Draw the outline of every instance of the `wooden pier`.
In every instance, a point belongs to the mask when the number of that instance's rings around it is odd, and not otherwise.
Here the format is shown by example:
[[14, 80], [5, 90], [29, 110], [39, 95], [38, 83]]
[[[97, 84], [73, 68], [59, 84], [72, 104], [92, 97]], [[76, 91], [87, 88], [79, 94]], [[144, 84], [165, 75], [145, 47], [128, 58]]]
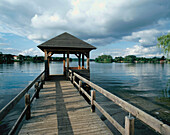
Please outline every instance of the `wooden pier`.
[[39, 94], [40, 98], [35, 101], [32, 106], [31, 113], [31, 119], [27, 120], [28, 121], [25, 120], [23, 125], [19, 133], [20, 135], [31, 134], [48, 134], [71, 135], [76, 134], [78, 135], [83, 134], [94, 135], [101, 134], [109, 135], [113, 134], [111, 132], [104, 123], [99, 117], [96, 113], [91, 113], [90, 105], [87, 103], [70, 81], [67, 81], [63, 75], [58, 75], [54, 76], [51, 76], [47, 82], [46, 80], [43, 90], [42, 88]]
[[[95, 108], [113, 125], [120, 134], [125, 135], [134, 135], [135, 125], [134, 123], [136, 118], [141, 121], [151, 128], [156, 132], [163, 135], [170, 135], [170, 126], [157, 119], [136, 107], [113, 94], [90, 81], [90, 51], [97, 48], [67, 33], [64, 33], [45, 42], [38, 46], [45, 54], [45, 70], [37, 77], [15, 97], [5, 106], [0, 110], [0, 123], [7, 115], [17, 104], [25, 95], [25, 107], [8, 134], [10, 135], [17, 134], [23, 135], [28, 134], [48, 134], [71, 135], [75, 134], [80, 135], [86, 134], [99, 135], [104, 134], [109, 135], [113, 133], [109, 129], [95, 112]], [[96, 98], [95, 91], [101, 94], [107, 98], [112, 102], [120, 107], [125, 111], [129, 113], [129, 116], [124, 116], [124, 125], [120, 124], [120, 120], [113, 117], [103, 108]], [[50, 75], [49, 69], [51, 56], [54, 54], [63, 54], [63, 75]], [[78, 67], [69, 67], [69, 54], [75, 54], [78, 58]], [[29, 90], [34, 86], [36, 91], [30, 97]], [[67, 66], [66, 68], [65, 61], [65, 54], [67, 54]], [[85, 55], [87, 64], [85, 69], [84, 60]], [[22, 121], [25, 116], [26, 120]], [[81, 58], [82, 60], [82, 66], [81, 63]]]

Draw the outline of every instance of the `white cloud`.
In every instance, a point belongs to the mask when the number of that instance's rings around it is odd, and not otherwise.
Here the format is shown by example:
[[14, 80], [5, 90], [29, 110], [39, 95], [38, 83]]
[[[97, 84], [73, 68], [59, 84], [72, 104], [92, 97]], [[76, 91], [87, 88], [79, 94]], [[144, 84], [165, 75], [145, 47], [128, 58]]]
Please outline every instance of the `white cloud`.
[[31, 20], [31, 25], [35, 28], [41, 29], [42, 28], [48, 28], [46, 29], [50, 28], [48, 29], [52, 28], [56, 28], [65, 27], [63, 26], [67, 25], [67, 20], [62, 19], [59, 15], [55, 13], [56, 14], [48, 14], [44, 13], [46, 14], [40, 15], [35, 14], [35, 15]]
[[37, 49], [32, 48], [22, 51], [19, 53], [17, 53], [25, 56], [28, 55], [33, 56], [38, 55], [38, 56], [42, 55], [40, 56], [44, 55], [42, 51], [41, 51]]
[[28, 34], [28, 39], [32, 40], [36, 43], [40, 44], [40, 43], [48, 38], [48, 35], [47, 37], [44, 33], [44, 35], [38, 34], [30, 34], [29, 36]]
[[158, 38], [161, 34], [162, 35], [163, 32], [160, 31], [155, 29], [148, 29], [150, 30], [146, 30], [135, 32], [131, 32], [133, 33], [129, 36], [125, 36], [124, 35], [123, 40], [129, 41], [133, 41], [138, 42], [143, 46], [155, 46], [157, 43], [157, 36]]
[[[68, 32], [96, 46], [102, 46], [113, 43], [117, 41], [123, 40], [137, 42], [135, 43], [143, 46], [138, 45], [128, 49], [116, 50], [112, 50], [114, 51], [109, 53], [113, 55], [113, 56], [133, 54], [135, 55], [144, 56], [145, 54], [149, 57], [153, 55], [161, 55], [160, 51], [151, 46], [155, 46], [157, 37], [166, 32], [170, 31], [169, 21], [170, 23], [170, 1], [166, 0], [165, 1], [155, 0], [143, 0], [139, 1], [133, 0], [120, 0], [118, 1], [110, 0], [105, 1], [103, 0], [51, 0], [47, 1], [37, 0], [0, 0], [0, 12], [1, 16], [0, 21], [0, 32], [5, 33], [12, 33], [21, 36], [26, 37], [31, 40], [39, 44], [63, 32]], [[41, 54], [35, 49], [29, 49], [24, 51], [20, 50], [14, 50], [15, 53], [21, 53], [26, 55], [30, 55]], [[4, 51], [13, 53], [11, 48], [10, 50], [9, 48]], [[110, 52], [104, 52], [105, 55]], [[0, 42], [1, 44], [4, 42]]]
[[105, 38], [89, 38], [88, 40], [84, 40], [87, 42], [91, 44], [104, 45], [106, 45], [112, 42], [113, 41], [115, 41], [115, 39], [111, 37], [107, 37]]
[[38, 49], [30, 48], [31, 49], [22, 50], [11, 48], [2, 48], [1, 50], [0, 48], [0, 52], [2, 52], [4, 54], [8, 54], [19, 55], [19, 54], [23, 55], [27, 56], [25, 55], [36, 56], [34, 55], [43, 56], [44, 55], [43, 52]]
[[131, 55], [135, 55], [139, 57], [156, 57], [154, 56], [159, 57], [163, 56], [163, 54], [159, 48], [155, 46], [151, 47], [149, 47], [145, 48], [145, 47], [139, 45], [135, 45], [135, 46], [132, 47], [134, 48], [126, 48], [124, 52], [124, 56]]
[[1, 49], [0, 47], [0, 52], [2, 52], [4, 54], [14, 54], [15, 55], [19, 53], [20, 51], [20, 50], [12, 48], [3, 48]]
[[104, 52], [104, 54], [108, 54], [113, 56], [114, 57], [122, 56], [124, 57], [128, 55], [134, 55], [138, 57], [160, 57], [164, 55], [159, 48], [155, 46], [151, 47], [146, 47], [148, 48], [139, 45], [135, 45], [131, 48], [121, 49], [113, 49], [107, 52]]
[[[170, 17], [170, 9], [167, 7], [170, 3], [169, 1], [149, 0], [135, 1], [137, 0], [121, 0], [117, 1], [109, 0], [105, 1], [101, 0], [62, 0], [63, 1], [55, 0], [46, 1], [36, 0], [23, 1], [17, 0], [1, 0], [0, 5], [0, 12], [1, 16], [0, 23], [0, 32], [9, 33], [13, 33], [22, 36], [28, 37], [28, 38], [37, 42], [41, 42], [59, 34], [66, 31], [71, 33], [85, 40], [91, 39], [92, 40], [100, 39], [101, 37], [107, 41], [107, 38], [113, 38], [113, 42], [120, 39], [124, 36], [126, 36], [137, 30], [142, 29], [147, 29], [148, 27], [156, 24], [161, 25], [161, 20], [165, 19]], [[103, 40], [100, 42], [96, 42], [95, 46], [99, 44], [104, 44]], [[141, 40], [140, 42], [146, 42]], [[151, 42], [148, 43], [151, 44]]]

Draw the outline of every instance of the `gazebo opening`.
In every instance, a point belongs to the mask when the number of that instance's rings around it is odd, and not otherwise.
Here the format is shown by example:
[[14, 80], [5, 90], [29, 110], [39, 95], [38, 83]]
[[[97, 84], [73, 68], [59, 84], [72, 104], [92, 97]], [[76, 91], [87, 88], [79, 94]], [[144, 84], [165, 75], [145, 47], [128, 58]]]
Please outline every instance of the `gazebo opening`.
[[[90, 51], [94, 49], [96, 49], [97, 48], [81, 40], [66, 32], [53, 38], [39, 45], [38, 48], [39, 48], [44, 52], [45, 56], [45, 79], [47, 79], [49, 75], [49, 67], [51, 56], [54, 54], [62, 54], [63, 56], [63, 74], [66, 75], [67, 71], [70, 69], [75, 70], [73, 71], [77, 72], [82, 75], [83, 74], [87, 74], [88, 71], [89, 73], [90, 65]], [[70, 54], [74, 54], [78, 59], [78, 63], [76, 67], [70, 67]], [[85, 57], [86, 59], [86, 68], [85, 65]]]

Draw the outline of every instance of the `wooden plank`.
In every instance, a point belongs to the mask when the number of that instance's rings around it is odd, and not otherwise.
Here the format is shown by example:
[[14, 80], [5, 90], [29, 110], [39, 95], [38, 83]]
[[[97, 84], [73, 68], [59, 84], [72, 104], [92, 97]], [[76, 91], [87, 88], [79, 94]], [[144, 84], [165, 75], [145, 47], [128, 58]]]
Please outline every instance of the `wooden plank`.
[[86, 79], [74, 72], [73, 74], [81, 80], [89, 85], [93, 88], [97, 90], [97, 91], [101, 93], [108, 98], [118, 105], [120, 106], [127, 111], [132, 114], [137, 118], [145, 123], [158, 132], [164, 135], [166, 135], [170, 133], [170, 127], [157, 119], [141, 110], [127, 102], [123, 100], [115, 95], [114, 95], [106, 90], [95, 84]]
[[65, 135], [75, 134], [79, 135], [82, 134], [86, 134], [90, 135], [97, 134], [106, 134], [111, 135], [112, 133], [96, 113], [91, 113], [90, 110], [90, 106], [79, 93], [75, 87], [70, 83], [72, 82], [66, 81], [64, 77], [60, 80], [55, 80], [49, 79], [51, 80], [46, 82], [43, 88], [40, 92], [40, 98], [35, 101], [31, 113], [32, 118], [27, 121], [24, 121], [24, 124], [21, 129], [19, 133], [20, 135], [23, 134], [60, 134], [58, 135], [67, 134]]

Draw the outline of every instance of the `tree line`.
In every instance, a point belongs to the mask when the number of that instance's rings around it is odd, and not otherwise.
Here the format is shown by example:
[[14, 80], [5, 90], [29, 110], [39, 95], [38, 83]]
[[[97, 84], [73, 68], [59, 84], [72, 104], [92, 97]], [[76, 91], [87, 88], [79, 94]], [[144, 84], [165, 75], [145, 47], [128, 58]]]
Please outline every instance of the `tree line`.
[[[25, 56], [20, 54], [20, 55], [5, 54], [4, 55], [1, 51], [0, 54], [0, 64], [5, 63], [20, 62], [44, 62], [44, 56], [36, 56], [38, 55], [34, 56], [28, 56], [30, 55]], [[50, 61], [63, 61], [63, 57], [50, 57]], [[70, 60], [71, 61], [72, 61], [71, 57]]]
[[[30, 55], [25, 56], [20, 54], [20, 55], [4, 54], [1, 52], [0, 53], [0, 64], [5, 63], [21, 62], [44, 62], [44, 56], [36, 56], [38, 55], [34, 56], [28, 56]], [[63, 57], [50, 57], [50, 61], [63, 61]], [[69, 58], [69, 61], [78, 61], [78, 59], [76, 58]], [[94, 59], [90, 59], [90, 61], [94, 61]], [[65, 59], [66, 61], [66, 58]], [[85, 60], [86, 62], [86, 59]]]
[[102, 56], [97, 56], [99, 57], [95, 59], [95, 62], [102, 63], [110, 63], [114, 62], [121, 63], [165, 63], [170, 62], [170, 60], [165, 58], [163, 55], [161, 58], [156, 57], [150, 58], [141, 57], [137, 57], [134, 55], [129, 55], [124, 57], [120, 56], [121, 57], [116, 57], [113, 59], [111, 55], [100, 55]]

